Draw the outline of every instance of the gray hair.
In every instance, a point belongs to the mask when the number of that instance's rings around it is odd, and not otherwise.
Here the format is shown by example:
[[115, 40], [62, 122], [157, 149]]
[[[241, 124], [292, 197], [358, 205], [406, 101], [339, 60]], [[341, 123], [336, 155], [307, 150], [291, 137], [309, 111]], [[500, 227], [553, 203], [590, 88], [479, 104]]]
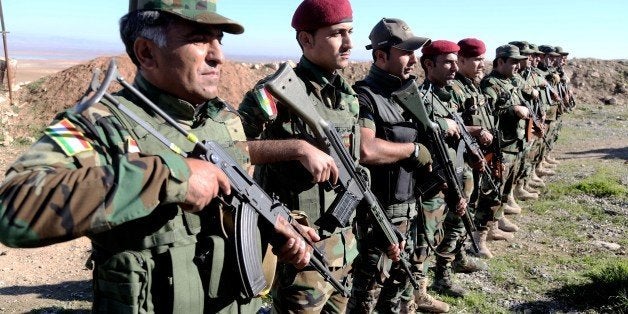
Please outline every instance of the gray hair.
[[174, 15], [164, 12], [153, 10], [146, 11], [134, 11], [127, 14], [120, 19], [120, 35], [125, 47], [127, 53], [135, 65], [139, 66], [139, 62], [133, 50], [134, 43], [139, 36], [152, 41], [162, 48], [167, 46], [167, 32], [171, 24], [176, 18]]

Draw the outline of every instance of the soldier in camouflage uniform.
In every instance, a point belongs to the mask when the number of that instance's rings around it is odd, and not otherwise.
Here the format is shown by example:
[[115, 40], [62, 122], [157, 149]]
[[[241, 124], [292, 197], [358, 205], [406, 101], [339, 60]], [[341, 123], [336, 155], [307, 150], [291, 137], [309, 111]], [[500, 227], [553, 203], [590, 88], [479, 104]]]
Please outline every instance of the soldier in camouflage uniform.
[[[518, 47], [521, 55], [526, 57], [526, 59], [520, 60], [518, 73], [514, 75], [514, 80], [522, 93], [518, 94], [522, 103], [526, 105], [537, 117], [539, 122], [542, 124], [545, 116], [544, 106], [541, 102], [541, 95], [538, 86], [540, 79], [531, 69], [534, 56], [534, 51], [530, 49], [528, 43], [524, 41], [516, 41], [509, 43]], [[526, 131], [524, 148], [522, 154], [520, 169], [516, 179], [516, 185], [514, 191], [515, 198], [522, 201], [538, 199], [540, 192], [530, 185], [530, 181], [536, 165], [535, 161], [539, 150], [539, 143], [544, 141], [544, 136], [543, 130], [536, 130], [527, 126]], [[520, 214], [519, 210], [508, 212], [511, 214]], [[528, 126], [533, 122], [530, 118], [527, 122]]]
[[[265, 110], [258, 96], [259, 90], [255, 89], [247, 93], [239, 109], [243, 122], [246, 136], [253, 141], [249, 143], [252, 154], [261, 156], [253, 162], [263, 164], [257, 167], [255, 177], [268, 192], [276, 195], [293, 210], [293, 214], [317, 229], [322, 240], [317, 245], [329, 261], [330, 270], [336, 279], [346, 285], [350, 284], [349, 267], [357, 254], [357, 244], [351, 227], [338, 227], [329, 221], [320, 219], [326, 211], [336, 196], [335, 191], [326, 190], [323, 183], [337, 180], [338, 169], [331, 157], [313, 145], [313, 135], [301, 118], [279, 102], [275, 110]], [[352, 32], [352, 10], [348, 0], [304, 0], [293, 14], [292, 25], [304, 54], [294, 70], [305, 86], [320, 115], [333, 123], [356, 163], [359, 157], [360, 138], [358, 120], [359, 104], [355, 92], [338, 71], [348, 65], [352, 44], [350, 36]], [[277, 280], [272, 290], [273, 310], [279, 313], [343, 313], [349, 299], [340, 294], [315, 271], [308, 268], [300, 271], [291, 265], [280, 264], [277, 271]]]
[[[458, 71], [452, 85], [452, 95], [455, 102], [461, 104], [459, 111], [463, 119], [468, 126], [471, 134], [475, 136], [477, 141], [485, 152], [487, 156], [492, 155], [492, 162], [487, 165], [491, 167], [502, 167], [497, 163], [499, 152], [494, 150], [499, 149], [499, 145], [494, 145], [493, 132], [497, 131], [492, 111], [479, 87], [479, 83], [484, 74], [485, 45], [481, 40], [473, 38], [466, 38], [458, 42], [460, 49], [458, 56]], [[508, 240], [513, 238], [513, 234], [502, 231], [495, 224], [504, 214], [500, 209], [501, 198], [499, 198], [499, 191], [492, 191], [491, 186], [487, 184], [486, 180], [500, 180], [484, 172], [474, 171], [474, 192], [470, 201], [475, 208], [475, 221], [478, 231], [473, 233], [479, 248], [479, 256], [489, 259], [493, 256], [485, 241], [489, 240]]]
[[[427, 255], [423, 248], [427, 247], [423, 234], [435, 234], [438, 222], [418, 225], [416, 202], [414, 191], [415, 181], [428, 173], [431, 162], [430, 152], [419, 141], [417, 122], [410, 118], [395, 95], [403, 90], [416, 79], [411, 73], [418, 60], [413, 52], [422, 47], [430, 39], [415, 36], [404, 21], [392, 18], [384, 18], [375, 25], [369, 36], [371, 43], [366, 49], [373, 49], [373, 63], [367, 77], [354, 85], [360, 104], [361, 146], [361, 163], [367, 166], [372, 176], [372, 189], [382, 205], [386, 215], [401, 232], [407, 235], [405, 249], [412, 258], [410, 267], [413, 278], [427, 286], [423, 264]], [[401, 300], [401, 292], [409, 283], [408, 276], [397, 263], [393, 264], [388, 276], [383, 276], [379, 234], [359, 212], [356, 222], [359, 254], [353, 265], [353, 289], [348, 309], [348, 313], [370, 313], [374, 311], [382, 313], [413, 313], [413, 300]], [[433, 311], [447, 311], [448, 305], [432, 298], [425, 291], [418, 309]]]
[[[428, 113], [438, 121], [446, 135], [448, 151], [457, 173], [462, 173], [462, 179], [464, 183], [464, 197], [459, 201], [464, 203], [464, 208], [451, 209], [447, 212], [443, 227], [444, 232], [442, 242], [436, 246], [436, 265], [433, 289], [441, 293], [457, 297], [463, 297], [466, 293], [466, 289], [459, 285], [455, 284], [452, 278], [452, 267], [456, 268], [461, 272], [476, 272], [487, 266], [481, 265], [467, 257], [464, 243], [467, 236], [461, 216], [465, 209], [469, 209], [466, 205], [473, 192], [474, 182], [472, 170], [467, 161], [470, 156], [466, 152], [465, 145], [461, 138], [459, 127], [450, 115], [457, 115], [462, 104], [456, 103], [453, 97], [452, 84], [458, 70], [457, 61], [457, 53], [460, 48], [456, 43], [444, 40], [437, 40], [422, 49], [421, 65], [425, 71], [426, 78], [420, 89], [426, 95], [423, 97]], [[474, 135], [479, 136], [480, 128], [472, 126], [467, 131], [471, 130]]]
[[[514, 77], [519, 67], [519, 61], [528, 58], [519, 54], [519, 49], [513, 45], [504, 45], [496, 48], [496, 57], [493, 63], [493, 71], [481, 81], [480, 87], [487, 97], [490, 105], [494, 108], [494, 113], [496, 117], [498, 126], [502, 136], [500, 146], [502, 150], [505, 168], [502, 177], [502, 209], [505, 213], [515, 211], [507, 207], [519, 207], [514, 200], [513, 191], [516, 175], [519, 171], [525, 140], [525, 125], [530, 116], [529, 109], [521, 103], [520, 90], [515, 84]], [[498, 226], [501, 230], [512, 232], [517, 231], [518, 227], [509, 221], [505, 216], [498, 221]]]
[[[544, 130], [547, 129], [546, 113], [551, 103], [551, 96], [547, 87], [548, 81], [534, 69], [537, 50], [531, 48], [527, 42], [523, 41], [519, 41], [510, 43], [519, 47], [522, 54], [528, 56], [529, 62], [522, 61], [520, 72], [521, 78], [530, 86], [534, 89], [532, 94], [524, 95], [531, 104], [535, 105], [535, 109], [538, 109], [537, 114], [544, 126]], [[543, 159], [543, 154], [545, 145], [547, 138], [547, 134], [542, 134], [534, 135], [529, 153], [526, 159], [526, 169], [524, 174], [523, 181], [520, 185], [519, 196], [515, 192], [516, 197], [523, 200], [527, 199], [536, 199], [541, 190], [536, 190], [545, 186], [541, 178], [537, 175], [535, 170]]]
[[[94, 312], [113, 313], [141, 313], [160, 312], [171, 313], [256, 312], [261, 303], [259, 298], [241, 299], [238, 284], [230, 280], [240, 275], [229, 265], [230, 257], [224, 247], [228, 240], [217, 217], [219, 208], [207, 207], [219, 193], [230, 194], [229, 180], [221, 170], [207, 161], [182, 157], [167, 148], [108, 101], [102, 100], [81, 113], [70, 110], [60, 113], [42, 137], [9, 168], [0, 188], [0, 241], [12, 247], [37, 247], [88, 235], [93, 244]], [[243, 26], [216, 13], [216, 3], [208, 1], [135, 1], [130, 2], [130, 12], [121, 19], [120, 30], [129, 55], [139, 69], [134, 85], [163, 110], [179, 121], [180, 126], [195, 133], [199, 138], [218, 141], [244, 168], [250, 163], [240, 119], [216, 94], [221, 64], [224, 62], [220, 43], [224, 32], [238, 34], [243, 32]], [[113, 95], [117, 100], [185, 150], [190, 151], [193, 145], [172, 127], [159, 118], [127, 89]], [[309, 261], [308, 252], [290, 238], [280, 250], [292, 257], [287, 258], [302, 268]], [[199, 266], [194, 261], [195, 253], [209, 246], [216, 262]]]
[[561, 82], [560, 74], [556, 66], [562, 58], [560, 54], [556, 53], [554, 47], [547, 45], [542, 45], [538, 47], [542, 54], [537, 70], [548, 82], [547, 88], [551, 90], [551, 104], [547, 108], [546, 112], [547, 136], [547, 143], [544, 148], [542, 161], [537, 165], [536, 172], [539, 177], [551, 176], [555, 174], [553, 168], [557, 165], [557, 161], [549, 156], [557, 137], [560, 127], [562, 123], [561, 116], [564, 110], [563, 100], [559, 92], [559, 85]]

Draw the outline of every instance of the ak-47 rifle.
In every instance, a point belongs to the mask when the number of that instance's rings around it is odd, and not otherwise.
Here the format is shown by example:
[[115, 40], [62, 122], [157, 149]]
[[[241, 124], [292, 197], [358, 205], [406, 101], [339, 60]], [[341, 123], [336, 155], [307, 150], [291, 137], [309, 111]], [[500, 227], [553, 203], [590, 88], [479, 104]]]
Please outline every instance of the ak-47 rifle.
[[493, 179], [491, 175], [492, 172], [488, 165], [488, 163], [484, 162], [486, 159], [482, 150], [480, 146], [475, 139], [471, 135], [466, 128], [464, 123], [461, 117], [456, 113], [449, 110], [443, 106], [443, 109], [449, 113], [448, 118], [452, 119], [458, 126], [460, 133], [461, 138], [465, 145], [466, 150], [474, 160], [472, 162], [482, 162], [482, 172], [488, 175], [485, 177], [486, 181], [492, 190], [498, 191], [499, 189], [498, 185]]
[[[432, 146], [430, 150], [432, 154], [436, 164], [440, 165], [444, 174], [444, 180], [453, 196], [452, 198], [447, 198], [450, 210], [455, 210], [459, 201], [464, 198], [463, 185], [460, 178], [455, 170], [455, 166], [448, 153], [445, 141], [441, 134], [443, 133], [438, 124], [430, 120], [418, 88], [415, 81], [411, 80], [402, 87], [398, 92], [394, 92], [392, 96], [397, 99], [399, 104], [411, 114], [426, 129], [418, 131], [426, 134]], [[469, 211], [465, 209], [464, 215], [461, 217], [468, 235], [471, 240], [474, 251], [479, 253], [479, 248], [475, 239], [471, 236], [477, 229], [471, 218]]]
[[[339, 292], [348, 298], [349, 294], [346, 287], [334, 278], [328, 268], [328, 264], [322, 253], [316, 249], [311, 240], [298, 223], [291, 218], [289, 209], [275, 198], [271, 198], [221, 146], [213, 141], [202, 142], [193, 134], [184, 129], [166, 113], [133, 86], [124, 80], [117, 71], [115, 60], [112, 59], [102, 84], [98, 82], [99, 70], [95, 73], [90, 87], [94, 94], [91, 98], [84, 98], [74, 109], [77, 114], [104, 98], [171, 150], [184, 157], [196, 157], [211, 162], [225, 173], [231, 184], [231, 195], [219, 197], [227, 209], [233, 211], [235, 216], [235, 235], [233, 243], [235, 247], [237, 264], [239, 269], [242, 295], [246, 298], [255, 297], [266, 287], [267, 283], [262, 270], [262, 255], [258, 245], [257, 232], [258, 228], [277, 225], [279, 216], [289, 222], [291, 229], [297, 238], [305, 241], [312, 253], [309, 265], [317, 271]], [[107, 92], [107, 88], [114, 79], [146, 104], [153, 111], [179, 132], [185, 136], [187, 140], [194, 144], [194, 151], [189, 155], [166, 137]], [[201, 263], [207, 256], [201, 254], [197, 258]]]
[[[323, 217], [329, 221], [333, 221], [339, 226], [346, 226], [356, 207], [360, 201], [364, 201], [374, 221], [376, 228], [384, 234], [386, 246], [397, 245], [403, 240], [403, 236], [397, 228], [391, 225], [376, 197], [370, 189], [365, 175], [358, 170], [354, 161], [332, 123], [323, 119], [317, 111], [312, 99], [308, 95], [304, 84], [288, 64], [284, 63], [276, 73], [261, 88], [265, 88], [273, 97], [300, 117], [313, 132], [318, 148], [324, 151], [332, 157], [339, 171], [337, 184], [332, 188], [339, 194]], [[402, 268], [407, 274], [412, 285], [418, 290], [419, 284], [411, 274], [406, 256], [402, 253], [400, 264]]]

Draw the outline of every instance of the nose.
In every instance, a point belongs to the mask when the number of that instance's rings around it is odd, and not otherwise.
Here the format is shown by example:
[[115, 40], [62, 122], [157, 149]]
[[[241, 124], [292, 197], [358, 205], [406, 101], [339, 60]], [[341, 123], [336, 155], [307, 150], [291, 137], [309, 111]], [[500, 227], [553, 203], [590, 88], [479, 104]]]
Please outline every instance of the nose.
[[346, 50], [352, 49], [353, 47], [352, 42], [351, 35], [348, 31], [343, 37], [343, 46], [344, 46]]
[[452, 69], [455, 73], [456, 72], [459, 70], [458, 62], [456, 61], [454, 62], [453, 63]]
[[220, 41], [217, 39], [211, 39], [208, 43], [208, 48], [206, 56], [206, 62], [212, 66], [214, 66], [218, 64], [222, 64], [224, 61], [224, 57], [221, 46]]
[[408, 65], [411, 66], [415, 65], [418, 61], [418, 60], [415, 53], [412, 53], [410, 56], [409, 60]]

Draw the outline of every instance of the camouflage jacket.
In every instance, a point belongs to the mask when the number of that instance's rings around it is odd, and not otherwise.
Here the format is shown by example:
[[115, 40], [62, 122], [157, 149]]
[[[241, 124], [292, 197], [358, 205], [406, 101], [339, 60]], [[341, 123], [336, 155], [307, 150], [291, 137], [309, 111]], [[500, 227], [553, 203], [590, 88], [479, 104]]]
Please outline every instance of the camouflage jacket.
[[520, 92], [512, 78], [506, 78], [497, 72], [493, 71], [482, 79], [480, 86], [482, 90], [494, 108], [494, 113], [498, 120], [498, 128], [502, 134], [502, 137], [500, 145], [505, 152], [517, 153], [521, 150], [525, 133], [525, 120], [520, 119], [516, 114], [513, 106], [522, 105]]
[[[314, 225], [330, 205], [337, 195], [335, 191], [327, 191], [322, 185], [312, 183], [312, 176], [299, 161], [293, 160], [259, 165], [255, 167], [255, 178], [266, 191], [275, 195], [292, 210], [295, 215], [305, 217], [310, 226], [318, 229], [319, 234], [323, 240], [319, 245], [323, 245], [331, 266], [340, 267], [353, 260], [356, 254], [354, 240], [345, 239], [346, 243], [336, 242], [340, 237], [334, 237], [331, 243], [324, 244], [324, 239], [334, 235], [350, 233], [352, 227], [338, 228], [330, 225]], [[359, 106], [356, 94], [344, 78], [337, 73], [330, 77], [303, 56], [294, 70], [297, 75], [305, 84], [309, 97], [316, 105], [316, 110], [326, 120], [332, 122], [357, 165], [359, 157], [360, 137], [358, 121]], [[277, 104], [277, 112], [270, 114], [264, 110], [259, 95], [259, 87], [267, 78], [262, 80], [254, 90], [247, 92], [238, 110], [242, 118], [246, 138], [266, 140], [299, 139], [315, 143], [313, 135], [302, 119], [280, 103]]]
[[485, 97], [479, 87], [471, 80], [460, 73], [457, 73], [452, 85], [452, 98], [456, 103], [461, 104], [459, 111], [463, 118], [466, 125], [480, 126], [490, 130], [494, 128], [494, 120], [491, 109], [488, 105]]
[[[130, 125], [105, 100], [76, 115], [71, 109], [59, 114], [40, 139], [10, 166], [0, 188], [0, 240], [9, 246], [26, 247], [36, 247], [72, 239], [85, 235], [99, 238], [105, 231], [146, 217], [164, 207], [172, 208], [182, 214], [177, 205], [185, 199], [190, 172], [184, 158], [166, 148], [143, 129]], [[241, 125], [236, 115], [228, 111], [222, 101], [210, 101], [195, 109], [193, 105], [157, 90], [138, 75], [135, 82], [138, 88], [183, 126], [203, 138], [213, 139], [226, 148], [243, 165], [248, 164], [248, 155]], [[192, 146], [185, 138], [159, 118], [155, 117], [148, 122], [185, 150], [191, 150]], [[143, 108], [133, 103], [140, 103], [130, 92], [123, 90], [114, 96], [131, 110], [150, 118]]]

